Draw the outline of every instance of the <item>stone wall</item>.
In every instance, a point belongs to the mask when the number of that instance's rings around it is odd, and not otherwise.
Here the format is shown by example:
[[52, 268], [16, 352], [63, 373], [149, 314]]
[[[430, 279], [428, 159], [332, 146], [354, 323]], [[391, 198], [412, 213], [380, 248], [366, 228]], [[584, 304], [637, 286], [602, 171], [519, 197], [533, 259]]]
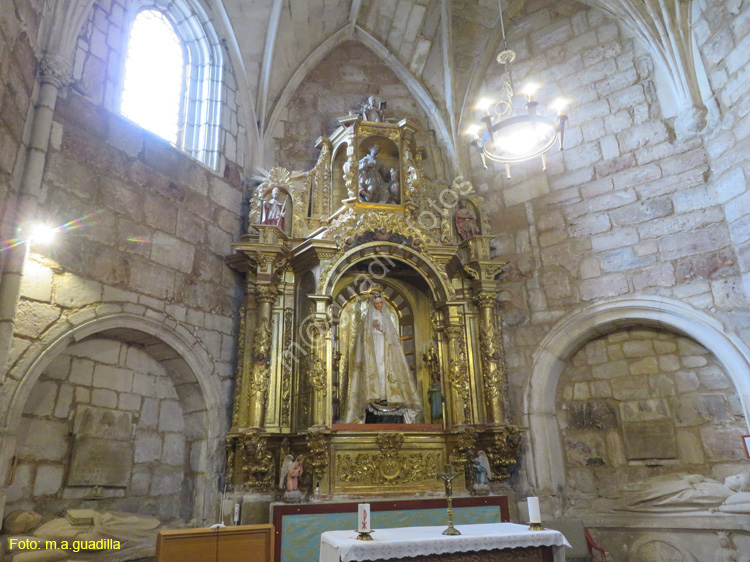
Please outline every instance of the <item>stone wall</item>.
[[747, 469], [741, 437], [748, 430], [739, 397], [731, 381], [713, 355], [692, 340], [669, 332], [641, 328], [617, 331], [587, 343], [572, 358], [562, 373], [557, 394], [558, 421], [564, 446], [567, 478], [566, 495], [572, 506], [582, 509], [591, 508], [591, 500], [610, 490], [657, 475], [682, 473], [699, 474], [721, 481], [727, 476]]
[[[190, 443], [186, 434], [182, 407], [169, 374], [162, 365], [141, 348], [108, 339], [90, 339], [69, 347], [51, 363], [35, 386], [26, 404], [19, 432], [18, 466], [14, 482], [7, 492], [7, 511], [31, 509], [45, 514], [92, 503], [87, 497], [94, 496], [97, 509], [128, 511], [154, 515], [162, 519], [191, 518], [193, 485], [190, 462]], [[72, 470], [70, 462], [74, 447], [74, 424], [76, 409], [87, 405], [111, 413], [127, 412], [132, 420], [132, 465], [119, 466], [127, 481], [126, 487], [106, 487], [98, 492], [91, 486], [68, 486]], [[100, 451], [101, 458], [118, 453], [104, 445]], [[119, 447], [114, 441], [109, 446]]]
[[[612, 298], [650, 295], [682, 301], [721, 320], [729, 331], [744, 335], [749, 318], [736, 245], [725, 211], [740, 203], [745, 187], [743, 168], [717, 165], [708, 149], [707, 139], [722, 132], [711, 127], [705, 135], [677, 138], [673, 118], [664, 119], [655, 90], [667, 86], [657, 81], [651, 58], [623, 27], [601, 12], [574, 2], [528, 2], [522, 14], [510, 25], [508, 44], [517, 50], [516, 84], [533, 77], [545, 83], [536, 98], [551, 101], [560, 93], [572, 98], [564, 152], [554, 151], [549, 155], [547, 172], [542, 172], [540, 159], [512, 167], [512, 179], [508, 181], [500, 170], [481, 171], [481, 163], [472, 155], [473, 179], [487, 199], [485, 211], [497, 235], [495, 242], [496, 255], [511, 262], [502, 299], [504, 307], [512, 404], [520, 406], [534, 351], [553, 323], [575, 308]], [[492, 63], [484, 90], [496, 90], [500, 79], [500, 66]]]
[[307, 170], [313, 167], [318, 158], [318, 150], [313, 147], [318, 136], [330, 136], [339, 125], [337, 118], [346, 115], [349, 111], [358, 113], [369, 94], [387, 102], [386, 118], [397, 121], [406, 117], [415, 122], [421, 131], [417, 136], [417, 143], [428, 148], [430, 159], [424, 163], [428, 176], [444, 178], [446, 174], [443, 156], [430, 128], [428, 117], [407, 88], [389, 67], [368, 48], [358, 42], [346, 41], [337, 47], [312, 69], [300, 85], [287, 107], [274, 134], [276, 145], [276, 163], [294, 170]]
[[30, 112], [33, 107], [32, 98], [35, 86], [36, 58], [34, 52], [36, 45], [36, 35], [41, 15], [41, 3], [30, 0], [9, 0], [0, 6], [0, 239], [12, 238], [13, 234], [13, 217], [6, 214], [13, 206], [13, 197], [17, 192], [24, 159], [24, 132]]
[[[202, 501], [214, 502], [215, 482], [223, 456], [215, 454], [226, 427], [234, 368], [236, 319], [242, 290], [239, 278], [223, 261], [241, 230], [243, 197], [243, 169], [227, 155], [217, 172], [209, 169], [164, 141], [111, 111], [106, 102], [103, 72], [116, 65], [118, 2], [98, 2], [80, 38], [73, 85], [62, 91], [57, 103], [37, 214], [38, 218], [54, 225], [68, 225], [51, 246], [34, 246], [26, 263], [8, 372], [5, 376], [0, 403], [9, 448], [19, 439], [19, 420], [27, 396], [32, 398], [50, 384], [34, 370], [42, 356], [45, 362], [65, 352], [72, 331], [91, 333], [126, 326], [163, 348], [158, 360], [178, 364], [180, 404], [195, 431], [192, 468], [201, 470], [194, 489], [168, 489], [169, 494], [188, 493], [177, 502], [165, 502], [163, 514], [209, 517], [210, 509], [203, 511]], [[173, 481], [163, 465], [155, 473], [147, 496], [159, 501]], [[106, 30], [107, 57], [99, 59], [92, 46]], [[232, 85], [231, 70], [225, 65], [228, 88]], [[154, 506], [154, 500], [143, 500], [143, 506]], [[235, 123], [228, 109], [223, 116]], [[25, 447], [24, 456], [35, 454]], [[43, 469], [54, 476], [56, 469]]]
[[[750, 75], [748, 69], [750, 54], [748, 39], [750, 35], [750, 4], [747, 0], [733, 1], [710, 0], [704, 3], [705, 8], [700, 12], [694, 27], [696, 42], [720, 111], [720, 118], [705, 139], [706, 151], [710, 157], [712, 175], [729, 179], [706, 194], [725, 199], [724, 215], [737, 258], [737, 269], [741, 275], [746, 297], [750, 294], [750, 191], [746, 187], [747, 168], [750, 157]], [[750, 341], [750, 316], [745, 305], [743, 311], [734, 310], [732, 315], [736, 317], [735, 323], [745, 342]], [[739, 288], [738, 280], [732, 280], [732, 286], [725, 286], [724, 293], [735, 293], [735, 287]], [[742, 303], [742, 298], [738, 296], [735, 302]]]

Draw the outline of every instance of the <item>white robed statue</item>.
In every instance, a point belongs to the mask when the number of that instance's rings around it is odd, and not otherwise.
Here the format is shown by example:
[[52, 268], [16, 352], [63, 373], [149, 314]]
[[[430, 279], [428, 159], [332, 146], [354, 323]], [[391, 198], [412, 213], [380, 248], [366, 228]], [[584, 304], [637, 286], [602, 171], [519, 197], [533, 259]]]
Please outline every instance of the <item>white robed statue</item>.
[[349, 386], [343, 419], [344, 423], [363, 423], [367, 407], [381, 409], [386, 413], [391, 412], [396, 415], [404, 415], [404, 423], [414, 423], [422, 408], [421, 399], [413, 376], [409, 369], [403, 350], [398, 330], [383, 309], [383, 298], [377, 294], [370, 300], [367, 310], [356, 327], [354, 336], [350, 344], [349, 359]]

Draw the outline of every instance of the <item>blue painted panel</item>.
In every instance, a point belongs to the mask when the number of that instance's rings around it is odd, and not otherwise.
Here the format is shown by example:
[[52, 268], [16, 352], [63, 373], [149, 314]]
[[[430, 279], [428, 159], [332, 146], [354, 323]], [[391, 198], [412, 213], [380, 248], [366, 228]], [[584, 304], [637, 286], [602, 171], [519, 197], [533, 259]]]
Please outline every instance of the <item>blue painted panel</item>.
[[[281, 562], [316, 562], [319, 558], [320, 536], [325, 531], [355, 529], [357, 516], [356, 512], [344, 513], [285, 515], [282, 520]], [[372, 511], [371, 516], [373, 529], [418, 526], [447, 526], [446, 509], [433, 509], [393, 511]], [[454, 508], [454, 521], [455, 525], [501, 522], [501, 514], [499, 506], [477, 506], [477, 507]]]

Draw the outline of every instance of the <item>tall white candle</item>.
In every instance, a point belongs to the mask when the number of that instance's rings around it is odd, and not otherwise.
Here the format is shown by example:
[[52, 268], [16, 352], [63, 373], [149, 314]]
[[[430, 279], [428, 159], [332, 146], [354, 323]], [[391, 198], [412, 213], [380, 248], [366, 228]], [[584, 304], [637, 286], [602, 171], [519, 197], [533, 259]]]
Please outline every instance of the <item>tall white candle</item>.
[[240, 519], [240, 504], [236, 503], [234, 507], [234, 521], [235, 525], [239, 523]]
[[528, 497], [527, 500], [529, 515], [529, 523], [541, 523], [541, 517], [540, 506], [538, 497]]
[[371, 530], [370, 525], [370, 503], [364, 504], [358, 504], [358, 521], [357, 530], [360, 532], [368, 532]]

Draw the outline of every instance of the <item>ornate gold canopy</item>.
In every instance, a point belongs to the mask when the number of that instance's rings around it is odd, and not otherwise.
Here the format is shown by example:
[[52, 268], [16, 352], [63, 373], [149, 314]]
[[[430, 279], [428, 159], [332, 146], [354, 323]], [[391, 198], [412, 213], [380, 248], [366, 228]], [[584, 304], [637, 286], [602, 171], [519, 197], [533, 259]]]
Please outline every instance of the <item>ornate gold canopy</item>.
[[[246, 291], [242, 308], [232, 427], [227, 439], [227, 476], [231, 485], [262, 491], [273, 487], [280, 459], [291, 453], [304, 455], [305, 476], [318, 482], [324, 494], [381, 494], [438, 490], [437, 468], [450, 460], [457, 466], [481, 448], [489, 455], [495, 479], [507, 478], [516, 462], [520, 441], [519, 430], [505, 423], [506, 386], [501, 328], [495, 299], [504, 263], [491, 258], [488, 229], [481, 216], [481, 199], [462, 177], [450, 184], [424, 178], [422, 160], [427, 156], [415, 143], [416, 128], [408, 121], [374, 123], [352, 115], [339, 119], [341, 126], [328, 138], [317, 139], [320, 155], [314, 169], [302, 173], [275, 167], [255, 190], [250, 209], [248, 233], [235, 246], [228, 263], [246, 276]], [[420, 423], [396, 425], [366, 424], [355, 426], [339, 423], [342, 388], [347, 388], [342, 365], [340, 322], [348, 305], [377, 285], [399, 325], [403, 348], [426, 403]]]

